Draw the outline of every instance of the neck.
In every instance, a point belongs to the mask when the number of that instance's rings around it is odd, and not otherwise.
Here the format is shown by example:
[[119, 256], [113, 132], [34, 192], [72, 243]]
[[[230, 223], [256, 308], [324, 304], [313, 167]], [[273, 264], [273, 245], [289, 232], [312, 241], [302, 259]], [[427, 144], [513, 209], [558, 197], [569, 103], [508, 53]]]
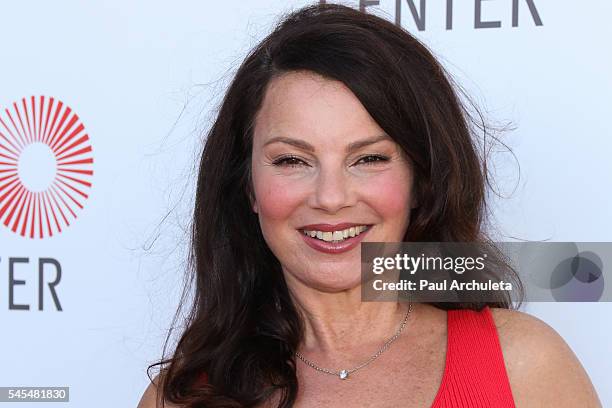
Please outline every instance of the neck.
[[[347, 290], [333, 293], [320, 291], [303, 285], [298, 287], [291, 285], [290, 290], [294, 301], [302, 315], [305, 329], [301, 351], [328, 354], [349, 353], [355, 349], [378, 347], [395, 334], [403, 321], [408, 309], [408, 304], [396, 302], [361, 302], [361, 286]], [[407, 324], [412, 319], [409, 317]]]

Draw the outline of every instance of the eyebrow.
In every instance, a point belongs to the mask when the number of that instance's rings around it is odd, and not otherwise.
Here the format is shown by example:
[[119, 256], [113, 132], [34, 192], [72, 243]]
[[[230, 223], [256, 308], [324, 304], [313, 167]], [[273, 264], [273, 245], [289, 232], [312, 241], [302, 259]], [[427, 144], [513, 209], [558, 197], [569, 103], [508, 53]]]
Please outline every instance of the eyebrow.
[[[270, 138], [264, 145], [264, 147], [270, 144], [279, 142], [291, 145], [306, 151], [313, 152], [316, 150], [312, 145], [305, 141], [298, 139], [282, 136]], [[390, 141], [392, 140], [387, 134], [381, 135], [353, 142], [346, 146], [346, 152], [349, 153], [359, 149], [365, 146], [377, 143], [381, 141], [386, 140]]]

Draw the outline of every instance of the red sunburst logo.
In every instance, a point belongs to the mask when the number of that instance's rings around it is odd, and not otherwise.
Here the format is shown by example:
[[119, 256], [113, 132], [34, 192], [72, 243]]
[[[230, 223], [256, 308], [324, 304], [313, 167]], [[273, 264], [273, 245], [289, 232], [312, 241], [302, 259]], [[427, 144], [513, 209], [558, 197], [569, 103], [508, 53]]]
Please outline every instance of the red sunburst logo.
[[63, 227], [69, 226], [71, 221], [77, 218], [76, 211], [83, 208], [83, 203], [88, 197], [87, 193], [91, 187], [93, 160], [89, 138], [78, 116], [62, 102], [52, 97], [48, 98], [44, 96], [33, 97], [12, 103], [12, 107], [0, 112], [0, 222], [21, 236], [33, 238], [43, 238], [61, 232]]

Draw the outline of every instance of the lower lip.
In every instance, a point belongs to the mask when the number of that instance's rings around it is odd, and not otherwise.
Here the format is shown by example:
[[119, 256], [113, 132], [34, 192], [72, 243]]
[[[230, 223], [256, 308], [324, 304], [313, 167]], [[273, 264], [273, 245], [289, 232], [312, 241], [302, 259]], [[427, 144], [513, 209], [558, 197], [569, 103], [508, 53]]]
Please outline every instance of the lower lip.
[[368, 229], [356, 236], [348, 238], [341, 242], [337, 243], [323, 241], [305, 234], [299, 230], [297, 231], [309, 246], [318, 251], [331, 254], [336, 254], [349, 251], [357, 246], [361, 242], [363, 238], [370, 230], [372, 226], [369, 226]]

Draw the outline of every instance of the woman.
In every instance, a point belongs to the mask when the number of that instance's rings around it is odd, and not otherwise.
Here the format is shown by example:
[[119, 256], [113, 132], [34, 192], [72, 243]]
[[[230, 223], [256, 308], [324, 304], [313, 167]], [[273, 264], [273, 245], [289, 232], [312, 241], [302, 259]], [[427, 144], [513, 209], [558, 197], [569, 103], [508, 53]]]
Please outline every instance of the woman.
[[339, 5], [313, 5], [289, 15], [244, 61], [226, 94], [203, 150], [198, 179], [191, 252], [196, 285], [194, 301], [185, 330], [171, 359], [161, 359], [162, 372], [145, 391], [139, 407], [171, 406], [194, 407], [507, 407], [518, 406], [595, 407], [600, 405], [590, 380], [571, 350], [553, 329], [532, 316], [511, 310], [509, 298], [493, 303], [463, 302], [438, 304], [360, 301], [360, 242], [437, 241], [484, 242], [486, 167], [479, 157], [473, 136], [475, 127], [443, 68], [426, 48], [408, 33], [383, 19]]

